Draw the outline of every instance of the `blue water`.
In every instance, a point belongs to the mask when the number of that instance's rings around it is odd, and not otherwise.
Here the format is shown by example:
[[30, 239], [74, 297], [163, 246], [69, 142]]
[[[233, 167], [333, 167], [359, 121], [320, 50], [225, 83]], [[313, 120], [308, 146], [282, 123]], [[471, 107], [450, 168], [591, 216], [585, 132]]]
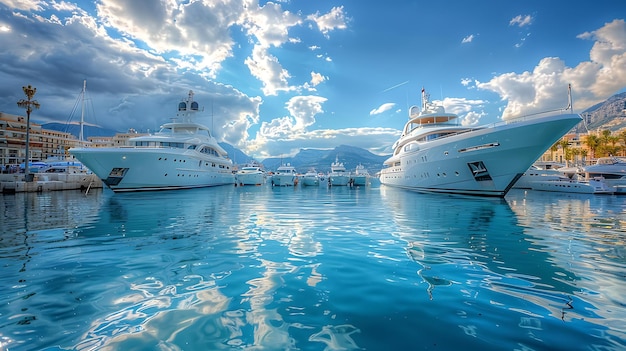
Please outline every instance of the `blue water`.
[[504, 200], [421, 194], [386, 187], [358, 188], [224, 187], [193, 190], [123, 194], [97, 189], [86, 195], [77, 191], [4, 195], [0, 197], [2, 215], [0, 245], [0, 350], [547, 350], [616, 350], [626, 348], [626, 196], [576, 195], [513, 190]]

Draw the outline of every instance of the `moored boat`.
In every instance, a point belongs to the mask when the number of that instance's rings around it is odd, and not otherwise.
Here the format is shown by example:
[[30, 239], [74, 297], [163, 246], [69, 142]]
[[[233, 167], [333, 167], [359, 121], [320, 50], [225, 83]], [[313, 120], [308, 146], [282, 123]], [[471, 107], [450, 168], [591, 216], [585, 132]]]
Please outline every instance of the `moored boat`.
[[241, 186], [246, 185], [261, 185], [265, 183], [265, 174], [263, 170], [262, 170], [260, 166], [244, 166], [236, 172], [236, 183]]
[[297, 173], [294, 167], [289, 164], [279, 166], [275, 172], [272, 177], [271, 184], [274, 186], [294, 186], [297, 182]]
[[352, 182], [354, 186], [365, 186], [369, 184], [370, 179], [370, 175], [366, 168], [361, 164], [357, 165], [354, 173], [352, 176]]
[[331, 165], [331, 170], [328, 176], [329, 186], [348, 186], [350, 179], [350, 175], [347, 171], [343, 163], [339, 162], [337, 155], [335, 161]]
[[416, 106], [409, 108], [409, 120], [405, 125], [400, 138], [393, 145], [393, 155], [384, 162], [384, 167], [380, 173], [381, 184], [418, 191], [499, 197], [504, 197], [520, 177], [544, 152], [582, 119], [578, 114], [560, 112], [543, 115], [527, 116], [479, 127], [462, 126], [456, 114], [446, 113], [443, 107], [430, 102], [423, 88], [421, 109]]
[[171, 122], [162, 125], [160, 131], [152, 135], [147, 135], [130, 138], [128, 146], [99, 148], [73, 148], [68, 151], [100, 178], [113, 192], [123, 192], [194, 188], [234, 184], [235, 176], [232, 170], [233, 163], [207, 127], [193, 121], [193, 117], [199, 110], [198, 103], [193, 100], [193, 92], [189, 91], [188, 98], [178, 104], [177, 118]]
[[600, 177], [603, 178], [606, 184], [615, 188], [615, 193], [620, 194], [626, 194], [626, 162], [624, 159], [612, 156], [607, 157], [602, 157], [597, 159], [595, 164], [582, 168], [582, 174], [584, 175], [584, 179], [588, 180]]
[[534, 182], [542, 181], [565, 180], [571, 179], [562, 172], [557, 169], [553, 168], [543, 168], [536, 165], [532, 165], [518, 180], [514, 185], [513, 188], [522, 189], [531, 189]]
[[612, 194], [615, 192], [615, 188], [606, 184], [603, 178], [593, 178], [595, 179], [583, 180], [564, 179], [536, 181], [531, 184], [531, 189], [534, 190], [572, 193], [595, 194]]
[[301, 185], [304, 186], [319, 186], [320, 182], [320, 179], [318, 174], [315, 169], [310, 169], [302, 176]]

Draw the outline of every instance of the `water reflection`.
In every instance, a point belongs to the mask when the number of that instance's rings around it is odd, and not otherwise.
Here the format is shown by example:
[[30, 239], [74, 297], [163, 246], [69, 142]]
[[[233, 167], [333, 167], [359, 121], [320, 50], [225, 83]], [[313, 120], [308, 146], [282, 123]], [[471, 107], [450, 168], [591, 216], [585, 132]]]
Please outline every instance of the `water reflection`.
[[[503, 200], [452, 197], [444, 201], [434, 195], [411, 193], [383, 187], [380, 192], [394, 211], [395, 236], [406, 242], [408, 256], [419, 265], [418, 276], [425, 282], [430, 299], [448, 299], [452, 296], [463, 297], [464, 303], [475, 308], [480, 299], [489, 301], [491, 309], [505, 309], [518, 315], [518, 327], [527, 331], [532, 340], [546, 342], [546, 333], [555, 320], [568, 322], [571, 329], [581, 330], [613, 346], [618, 345], [624, 340], [626, 313], [623, 307], [626, 301], [621, 293], [624, 287], [624, 238], [621, 224], [624, 219], [622, 210], [625, 198], [591, 196], [559, 198], [538, 192], [515, 192]], [[463, 323], [458, 325], [466, 334], [479, 337], [479, 325]], [[464, 319], [472, 315], [472, 309], [464, 308], [456, 312]]]
[[[539, 193], [514, 192], [504, 200], [420, 194], [389, 188], [276, 188], [268, 187], [225, 187], [184, 191], [129, 194], [98, 193], [90, 197], [35, 199], [37, 206], [5, 200], [3, 211], [14, 214], [0, 242], [1, 283], [8, 288], [1, 296], [6, 303], [0, 306], [0, 344], [12, 350], [38, 349], [54, 345], [75, 350], [243, 349], [355, 350], [360, 349], [570, 349], [583, 346], [593, 349], [624, 347], [624, 261], [623, 213], [625, 197], [545, 198]], [[63, 206], [66, 201], [78, 217], [46, 218], [55, 212], [28, 209]]]

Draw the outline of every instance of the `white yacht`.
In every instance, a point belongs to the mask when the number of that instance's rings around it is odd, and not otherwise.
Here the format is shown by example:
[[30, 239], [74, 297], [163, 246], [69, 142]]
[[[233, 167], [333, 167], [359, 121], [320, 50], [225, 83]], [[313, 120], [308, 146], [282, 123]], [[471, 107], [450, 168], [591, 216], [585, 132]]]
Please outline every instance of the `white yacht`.
[[356, 168], [354, 173], [352, 177], [353, 185], [356, 186], [364, 186], [369, 184], [370, 179], [370, 175], [369, 173], [362, 164], [358, 164]]
[[261, 167], [253, 165], [254, 166], [243, 166], [236, 174], [236, 183], [240, 185], [261, 185], [265, 183], [265, 174]]
[[273, 174], [271, 182], [273, 186], [294, 186], [297, 182], [297, 173], [294, 167], [289, 164], [278, 166], [277, 171]]
[[615, 193], [615, 188], [606, 183], [603, 178], [598, 177], [593, 179], [585, 180], [575, 180], [567, 178], [565, 179], [534, 181], [531, 185], [531, 190], [573, 193], [594, 194], [611, 194]]
[[582, 169], [582, 173], [584, 174], [584, 179], [588, 180], [600, 177], [603, 178], [606, 184], [614, 187], [617, 194], [626, 194], [626, 160], [612, 156], [607, 157], [599, 157], [594, 165], [587, 166]]
[[500, 197], [504, 197], [522, 174], [552, 145], [581, 120], [580, 115], [569, 113], [557, 113], [549, 115], [528, 116], [479, 127], [462, 126], [456, 114], [446, 113], [443, 107], [429, 102], [428, 96], [422, 88], [422, 107], [413, 106], [409, 110], [409, 119], [404, 128], [400, 137], [393, 146], [393, 155], [384, 162], [384, 167], [380, 173], [381, 184], [419, 191]]
[[545, 168], [535, 164], [533, 164], [517, 181], [512, 188], [525, 189], [533, 189], [533, 182], [538, 182], [560, 180], [569, 180], [570, 178], [564, 173], [555, 168]]
[[338, 156], [336, 156], [336, 160], [331, 165], [331, 171], [328, 175], [329, 186], [347, 186], [350, 180], [350, 174], [346, 170], [344, 164], [338, 161]]
[[304, 186], [319, 186], [320, 182], [320, 179], [318, 174], [315, 169], [310, 169], [302, 176], [301, 185]]
[[111, 189], [115, 192], [141, 191], [192, 188], [234, 184], [233, 162], [228, 158], [227, 153], [218, 143], [207, 127], [193, 121], [194, 115], [199, 112], [198, 103], [193, 100], [193, 92], [189, 91], [188, 98], [178, 104], [177, 118], [161, 126], [160, 131], [152, 135], [147, 135], [130, 138], [128, 146], [99, 148], [73, 148], [68, 151], [100, 178]]

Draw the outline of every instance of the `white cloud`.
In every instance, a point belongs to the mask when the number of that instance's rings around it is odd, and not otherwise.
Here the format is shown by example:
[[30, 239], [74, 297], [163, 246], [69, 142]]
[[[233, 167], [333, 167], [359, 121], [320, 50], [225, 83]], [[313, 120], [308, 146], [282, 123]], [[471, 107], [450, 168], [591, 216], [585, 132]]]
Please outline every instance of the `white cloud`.
[[290, 76], [289, 72], [283, 68], [279, 61], [276, 57], [269, 54], [267, 48], [259, 45], [256, 45], [251, 56], [245, 59], [244, 63], [248, 66], [251, 74], [263, 83], [263, 93], [266, 95], [277, 95], [278, 91], [285, 91], [294, 90], [295, 88], [289, 86], [288, 79]]
[[383, 113], [394, 108], [396, 104], [394, 103], [385, 103], [383, 104], [377, 108], [370, 111], [369, 114], [371, 115], [375, 115]]
[[533, 20], [532, 16], [528, 15], [518, 15], [510, 20], [509, 25], [512, 26], [516, 26], [523, 27], [531, 24]]
[[229, 34], [229, 28], [239, 19], [233, 15], [242, 10], [232, 2], [219, 5], [206, 5], [201, 2], [191, 2], [179, 5], [173, 0], [155, 2], [146, 0], [138, 1], [112, 0], [104, 2], [97, 2], [98, 15], [105, 25], [125, 35], [127, 39], [144, 43], [156, 54], [177, 54], [181, 59], [175, 62], [188, 62], [188, 67], [194, 67], [199, 70], [208, 70], [212, 76], [221, 68], [221, 63], [227, 58], [231, 56], [234, 43]]
[[282, 46], [285, 42], [298, 41], [298, 39], [289, 38], [289, 28], [300, 25], [303, 22], [299, 16], [288, 11], [283, 11], [280, 4], [269, 2], [261, 7], [247, 6], [243, 16], [241, 23], [247, 31], [249, 35], [255, 37], [259, 45], [266, 48], [271, 46], [278, 47]]
[[0, 2], [10, 8], [14, 8], [19, 10], [32, 11], [42, 11], [46, 5], [45, 1], [37, 0], [2, 0]]
[[470, 35], [463, 38], [462, 41], [463, 44], [467, 43], [471, 43], [472, 42], [474, 38], [474, 34], [470, 34]]
[[307, 18], [315, 23], [321, 32], [327, 37], [330, 31], [337, 29], [347, 29], [347, 21], [346, 17], [344, 13], [343, 6], [339, 7], [333, 7], [329, 13], [323, 15], [319, 15], [319, 12], [313, 15], [309, 15]]
[[312, 86], [316, 86], [327, 80], [328, 78], [319, 73], [313, 72], [311, 72], [311, 80], [310, 82]]
[[400, 135], [400, 131], [392, 128], [347, 128], [343, 129], [321, 129], [300, 133], [293, 135], [289, 138], [269, 138], [263, 139], [257, 136], [256, 141], [262, 140], [262, 144], [251, 145], [248, 151], [255, 150], [259, 159], [270, 157], [285, 156], [293, 156], [302, 149], [308, 148], [323, 149], [328, 149], [333, 148], [339, 145], [349, 145], [364, 148], [375, 154], [382, 155], [387, 155], [393, 152], [391, 147]]
[[506, 73], [494, 77], [486, 83], [476, 82], [476, 86], [480, 89], [496, 92], [507, 104], [503, 112], [503, 119], [567, 107], [567, 87], [571, 82], [575, 106], [588, 107], [604, 100], [626, 86], [626, 26], [624, 20], [614, 20], [596, 31], [580, 34], [578, 38], [596, 40], [590, 54], [590, 61], [581, 62], [575, 67], [567, 67], [564, 61], [559, 58], [553, 57], [544, 58], [537, 65], [532, 72], [528, 71], [520, 73]]
[[323, 112], [322, 105], [327, 99], [322, 97], [314, 96], [296, 96], [289, 99], [285, 106], [290, 115], [274, 119], [269, 122], [262, 122], [259, 135], [263, 140], [281, 138], [289, 139], [300, 133], [304, 132], [307, 127], [315, 123], [315, 115]]

